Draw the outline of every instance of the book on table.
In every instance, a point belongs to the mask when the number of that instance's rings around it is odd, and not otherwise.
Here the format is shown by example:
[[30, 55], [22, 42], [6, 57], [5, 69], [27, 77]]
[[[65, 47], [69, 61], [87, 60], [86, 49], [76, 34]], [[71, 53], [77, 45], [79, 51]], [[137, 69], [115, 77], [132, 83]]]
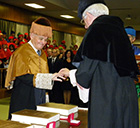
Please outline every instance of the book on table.
[[10, 120], [15, 121], [17, 121], [21, 123], [24, 123], [33, 125], [48, 126], [46, 125], [52, 122], [56, 122], [56, 126], [59, 126], [60, 114], [58, 113], [47, 112], [32, 110], [25, 109], [14, 113], [12, 113], [12, 119]]
[[67, 116], [71, 114], [72, 113], [76, 114], [75, 115], [74, 117], [76, 118], [78, 115], [78, 106], [74, 105], [70, 105], [66, 104], [55, 103], [49, 102], [50, 103], [40, 104], [42, 105], [37, 105], [37, 110], [42, 111], [49, 112], [53, 112], [60, 113], [61, 116]]
[[34, 128], [32, 125], [20, 123], [18, 122], [7, 120], [0, 120], [0, 128]]

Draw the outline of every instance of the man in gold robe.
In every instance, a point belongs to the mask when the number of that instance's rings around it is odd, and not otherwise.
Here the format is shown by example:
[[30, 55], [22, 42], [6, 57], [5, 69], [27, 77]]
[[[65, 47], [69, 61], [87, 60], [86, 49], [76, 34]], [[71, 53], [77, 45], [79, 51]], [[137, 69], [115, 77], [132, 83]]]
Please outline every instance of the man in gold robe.
[[44, 52], [42, 48], [44, 47], [47, 42], [48, 38], [52, 37], [52, 28], [47, 18], [41, 17], [32, 22], [30, 33], [31, 40], [27, 43], [23, 45], [19, 48], [12, 54], [7, 74], [5, 83], [5, 87], [8, 89], [13, 89], [11, 98], [9, 114], [9, 119], [11, 119], [11, 113], [24, 109], [36, 109], [36, 105], [40, 104], [45, 103], [45, 89], [52, 89], [53, 85], [53, 81], [62, 81], [62, 80], [58, 78], [62, 77], [58, 73], [50, 74], [49, 72], [46, 54]]

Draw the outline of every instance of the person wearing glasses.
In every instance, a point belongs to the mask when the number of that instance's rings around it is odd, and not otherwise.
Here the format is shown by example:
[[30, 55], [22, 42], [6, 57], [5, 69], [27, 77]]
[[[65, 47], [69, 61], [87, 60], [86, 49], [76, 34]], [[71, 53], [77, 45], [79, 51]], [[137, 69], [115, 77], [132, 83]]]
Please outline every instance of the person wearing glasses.
[[50, 25], [50, 23], [47, 18], [43, 17], [41, 17], [32, 22], [32, 23], [30, 31], [30, 35], [31, 39], [28, 43], [24, 44], [20, 47], [13, 53], [11, 57], [10, 62], [8, 69], [5, 83], [5, 87], [8, 89], [12, 89], [12, 93], [10, 105], [9, 115], [9, 119], [11, 119], [11, 113], [21, 110], [26, 109], [31, 109], [36, 110], [36, 105], [38, 105], [47, 102], [45, 101], [46, 93], [46, 89], [50, 89], [51, 90], [53, 86], [53, 81], [62, 81], [63, 77], [61, 77], [61, 75], [57, 73], [51, 74], [53, 73], [49, 73], [49, 71], [46, 54], [43, 50], [43, 48], [47, 42], [48, 38], [52, 37], [52, 28]]
[[88, 128], [139, 128], [138, 109], [138, 102], [136, 90], [135, 86], [134, 81], [137, 77], [138, 69], [132, 47], [128, 37], [125, 31], [123, 22], [119, 17], [113, 16], [109, 16], [109, 10], [106, 4], [103, 0], [80, 0], [78, 11], [78, 16], [84, 21], [85, 27], [87, 31], [79, 48], [75, 57], [73, 64], [77, 65], [77, 69], [73, 70], [70, 70], [66, 68], [59, 70], [62, 75], [66, 77], [70, 77], [71, 83], [78, 88], [80, 98], [85, 102], [89, 101], [88, 112]]

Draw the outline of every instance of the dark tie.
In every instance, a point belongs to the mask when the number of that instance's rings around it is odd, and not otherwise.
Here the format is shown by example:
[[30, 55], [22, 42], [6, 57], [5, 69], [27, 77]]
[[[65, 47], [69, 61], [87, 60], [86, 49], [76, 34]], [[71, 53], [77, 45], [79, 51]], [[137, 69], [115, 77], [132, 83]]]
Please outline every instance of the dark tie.
[[40, 56], [41, 55], [41, 51], [39, 50], [38, 49], [37, 54]]

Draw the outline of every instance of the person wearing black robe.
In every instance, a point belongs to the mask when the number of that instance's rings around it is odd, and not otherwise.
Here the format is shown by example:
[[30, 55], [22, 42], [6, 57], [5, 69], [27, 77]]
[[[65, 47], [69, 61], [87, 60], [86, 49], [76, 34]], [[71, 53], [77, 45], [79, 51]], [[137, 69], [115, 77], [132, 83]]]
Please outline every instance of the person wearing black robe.
[[[65, 76], [69, 76], [72, 84], [77, 86], [79, 93], [80, 98], [85, 102], [89, 101], [88, 114], [88, 128], [139, 128], [138, 109], [138, 102], [134, 80], [137, 79], [137, 74], [139, 73], [134, 54], [128, 37], [125, 31], [124, 26], [122, 21], [119, 17], [113, 16], [109, 16], [108, 13], [103, 12], [99, 14], [97, 13], [102, 11], [100, 10], [108, 10], [107, 6], [106, 6], [104, 1], [85, 0], [81, 0], [79, 4], [78, 13], [80, 18], [83, 18], [85, 23], [85, 28], [87, 28], [87, 31], [82, 42], [74, 60], [74, 64], [78, 66], [77, 70], [73, 70], [63, 69], [59, 71]], [[94, 10], [93, 12], [90, 10]]]

